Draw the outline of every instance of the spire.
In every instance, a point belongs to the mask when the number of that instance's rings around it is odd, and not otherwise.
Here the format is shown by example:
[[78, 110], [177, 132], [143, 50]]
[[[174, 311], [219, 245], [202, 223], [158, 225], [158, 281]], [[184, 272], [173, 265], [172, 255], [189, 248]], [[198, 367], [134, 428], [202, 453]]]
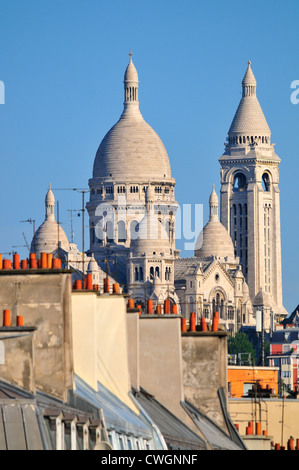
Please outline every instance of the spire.
[[242, 81], [242, 97], [229, 130], [228, 133], [228, 146], [239, 146], [243, 147], [252, 144], [266, 146], [270, 145], [271, 133], [263, 112], [256, 95], [256, 80], [251, 68], [251, 62], [248, 61], [246, 71]]
[[132, 59], [133, 54], [131, 51], [129, 54], [130, 58], [129, 63], [126, 69], [124, 77], [124, 96], [125, 104], [129, 103], [133, 103], [138, 104], [138, 74], [135, 66]]
[[218, 221], [219, 219], [218, 211], [219, 203], [218, 197], [216, 192], [215, 190], [215, 186], [213, 183], [213, 186], [211, 194], [209, 200], [210, 218], [209, 216], [210, 221]]
[[242, 81], [242, 95], [243, 97], [248, 96], [256, 96], [256, 80], [252, 71], [251, 67], [251, 63], [249, 60], [246, 72]]
[[51, 183], [49, 183], [49, 186], [48, 191], [45, 198], [45, 218], [48, 219], [53, 218], [54, 220], [54, 216], [55, 198], [51, 188]]

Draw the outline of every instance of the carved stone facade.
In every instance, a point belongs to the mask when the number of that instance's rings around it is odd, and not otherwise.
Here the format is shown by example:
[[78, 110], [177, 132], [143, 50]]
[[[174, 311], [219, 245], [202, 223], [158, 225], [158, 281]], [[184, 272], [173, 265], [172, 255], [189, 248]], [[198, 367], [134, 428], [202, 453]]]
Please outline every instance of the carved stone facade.
[[271, 133], [257, 98], [256, 93], [256, 81], [249, 61], [247, 70], [242, 83], [242, 97], [228, 134], [227, 142], [224, 154], [219, 159], [221, 167], [221, 221], [230, 234], [234, 244], [235, 255], [239, 257], [243, 272], [248, 284], [250, 295], [253, 305], [263, 307], [277, 315], [286, 313], [282, 301], [281, 249], [280, 220], [279, 167], [280, 160], [274, 150], [274, 146], [271, 142]]
[[[82, 262], [93, 274], [95, 279], [102, 279], [106, 269], [138, 303], [146, 310], [146, 302], [151, 299], [156, 304], [162, 304], [167, 299], [178, 307], [177, 311], [181, 313], [188, 319], [191, 312], [196, 312], [198, 320], [203, 316], [211, 323], [214, 311], [219, 311], [220, 322], [226, 330], [234, 332], [244, 325], [254, 325], [256, 308], [264, 309], [265, 325], [269, 325], [271, 312], [280, 316], [286, 314], [282, 301], [279, 183], [279, 159], [271, 142], [271, 133], [256, 95], [256, 81], [249, 62], [242, 84], [242, 97], [228, 133], [225, 151], [219, 160], [221, 180], [220, 203], [220, 218], [218, 197], [214, 187], [209, 199], [210, 219], [198, 237], [194, 258], [180, 258], [175, 246], [175, 219], [178, 206], [174, 193], [175, 181], [172, 177], [169, 157], [159, 136], [144, 120], [139, 109], [139, 83], [137, 71], [130, 55], [130, 60], [124, 75], [124, 108], [119, 120], [107, 133], [100, 144], [94, 160], [92, 177], [89, 181], [90, 198], [86, 205], [89, 216], [90, 246]], [[49, 244], [49, 236], [57, 248], [57, 224], [54, 218], [53, 200], [49, 206], [47, 200], [53, 195], [49, 191], [46, 201], [46, 220], [51, 222], [51, 233], [46, 233], [42, 224], [35, 241], [39, 243], [41, 234]], [[72, 261], [72, 265], [79, 273], [80, 253], [70, 248], [61, 247]], [[102, 269], [98, 272], [96, 268], [96, 261]]]

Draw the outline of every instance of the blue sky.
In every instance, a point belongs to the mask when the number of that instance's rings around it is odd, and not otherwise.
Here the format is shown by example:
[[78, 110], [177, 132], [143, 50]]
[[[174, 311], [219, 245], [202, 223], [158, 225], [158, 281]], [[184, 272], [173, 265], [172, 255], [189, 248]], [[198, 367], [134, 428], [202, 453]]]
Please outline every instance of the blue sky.
[[[291, 312], [299, 303], [298, 210], [298, 179], [299, 106], [291, 103], [291, 81], [299, 79], [298, 32], [299, 4], [295, 1], [261, 1], [141, 0], [84, 0], [0, 0], [0, 80], [5, 84], [5, 104], [0, 106], [0, 117], [1, 213], [0, 253], [14, 251], [27, 255], [23, 234], [31, 242], [32, 225], [20, 220], [35, 219], [37, 228], [44, 220], [44, 198], [50, 181], [54, 188], [87, 188], [97, 148], [105, 134], [119, 118], [123, 104], [123, 74], [129, 59], [128, 54], [132, 49], [140, 80], [139, 95], [141, 111], [145, 119], [161, 137], [170, 157], [173, 176], [176, 180], [176, 198], [179, 204], [204, 204], [204, 221], [208, 217], [208, 199], [214, 182], [219, 195], [219, 162], [228, 130], [241, 96], [241, 82], [249, 59], [257, 81], [258, 97], [272, 132], [272, 141], [281, 160], [280, 169], [282, 254], [284, 304]], [[70, 239], [70, 209], [81, 209], [81, 194], [73, 190], [55, 192], [63, 227]], [[81, 248], [81, 226], [78, 217], [74, 220], [75, 240]]]

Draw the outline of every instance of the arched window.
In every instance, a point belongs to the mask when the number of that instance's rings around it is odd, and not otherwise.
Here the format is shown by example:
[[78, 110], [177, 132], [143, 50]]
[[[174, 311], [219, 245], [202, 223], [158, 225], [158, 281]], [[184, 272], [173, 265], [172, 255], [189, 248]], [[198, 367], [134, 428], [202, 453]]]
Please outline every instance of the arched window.
[[150, 267], [150, 279], [154, 279], [154, 267]]
[[165, 279], [166, 281], [170, 280], [171, 269], [170, 267], [166, 267], [165, 270]]
[[223, 318], [224, 312], [224, 296], [222, 292], [216, 291], [213, 296], [212, 301], [212, 303], [213, 313], [218, 312], [220, 318]]
[[143, 269], [141, 266], [139, 269], [139, 280], [142, 281], [143, 281]]
[[270, 181], [269, 174], [265, 172], [262, 176], [262, 186], [264, 191], [270, 191]]
[[126, 240], [126, 224], [124, 220], [119, 220], [118, 223], [118, 242], [125, 242]]
[[233, 191], [242, 191], [246, 189], [247, 185], [247, 183], [245, 175], [242, 173], [236, 173], [234, 176], [233, 187]]
[[155, 276], [160, 277], [160, 270], [158, 266], [155, 268]]
[[139, 234], [138, 235], [139, 229], [139, 224], [137, 220], [133, 220], [130, 225], [130, 236], [131, 240], [134, 240], [138, 238]]
[[114, 241], [114, 225], [112, 221], [108, 220], [106, 224], [106, 238], [108, 243], [110, 243]]
[[138, 267], [135, 267], [135, 271], [134, 269], [135, 275], [135, 281], [138, 281], [139, 280], [138, 273]]

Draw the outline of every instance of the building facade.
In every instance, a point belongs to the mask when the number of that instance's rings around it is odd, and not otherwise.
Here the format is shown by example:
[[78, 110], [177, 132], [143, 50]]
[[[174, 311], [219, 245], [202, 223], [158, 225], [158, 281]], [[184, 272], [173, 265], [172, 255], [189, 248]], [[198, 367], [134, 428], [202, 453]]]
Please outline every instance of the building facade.
[[279, 169], [280, 158], [276, 154], [274, 148], [275, 144], [271, 143], [271, 133], [257, 97], [256, 89], [257, 85], [249, 61], [248, 66], [242, 82], [242, 97], [229, 130], [224, 154], [219, 159], [221, 167], [221, 214], [220, 218], [233, 240], [235, 255], [239, 257], [243, 273], [247, 281], [252, 302], [255, 306], [260, 305], [261, 297], [265, 300], [268, 311], [272, 310], [276, 314], [286, 313], [282, 301], [281, 249], [280, 220]]
[[[209, 201], [209, 220], [198, 237], [193, 258], [180, 258], [175, 245], [175, 221], [178, 205], [175, 199], [175, 180], [171, 174], [170, 160], [160, 137], [144, 119], [139, 108], [139, 85], [138, 74], [130, 52], [130, 59], [124, 75], [124, 96], [123, 111], [119, 119], [103, 138], [95, 155], [92, 177], [89, 181], [90, 197], [86, 205], [89, 217], [90, 245], [86, 253], [80, 255], [76, 246], [69, 244], [63, 231], [55, 221], [52, 191], [46, 197], [46, 220], [38, 230], [34, 242], [39, 247], [60, 249], [67, 267], [73, 267], [80, 276], [80, 270], [85, 274], [92, 266], [94, 279], [101, 280], [105, 274], [111, 275], [144, 310], [148, 299], [157, 305], [169, 300], [188, 321], [192, 312], [196, 312], [198, 322], [204, 317], [210, 324], [214, 313], [218, 311], [222, 327], [232, 333], [244, 326], [254, 326], [256, 319], [256, 309], [263, 310], [264, 328], [268, 330], [272, 313], [280, 317], [286, 314], [282, 301], [279, 183], [279, 159], [271, 142], [271, 133], [256, 95], [256, 81], [249, 62], [242, 84], [242, 97], [228, 133], [225, 151], [219, 160], [221, 180], [220, 203], [214, 186]], [[97, 274], [95, 260], [101, 270]]]
[[252, 325], [254, 320], [252, 305], [247, 284], [238, 258], [235, 254], [232, 240], [228, 232], [219, 220], [218, 209], [219, 204], [214, 185], [209, 200], [209, 220], [200, 233], [196, 242], [194, 256], [193, 258], [179, 258], [175, 260], [175, 284], [180, 300], [182, 313], [188, 318], [192, 312], [196, 312], [198, 324], [203, 316], [207, 323], [211, 325], [214, 313], [218, 311], [220, 324], [231, 333], [238, 331], [242, 325]]

